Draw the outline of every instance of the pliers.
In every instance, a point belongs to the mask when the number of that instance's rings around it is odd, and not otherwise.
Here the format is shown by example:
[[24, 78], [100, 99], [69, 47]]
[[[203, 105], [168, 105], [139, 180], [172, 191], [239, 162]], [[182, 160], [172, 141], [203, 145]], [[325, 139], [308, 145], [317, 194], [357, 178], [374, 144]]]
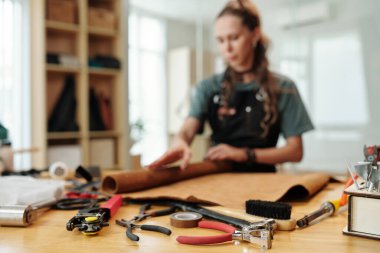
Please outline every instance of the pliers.
[[139, 211], [139, 214], [134, 217], [134, 218], [130, 220], [126, 220], [122, 219], [120, 220], [116, 220], [116, 224], [127, 228], [126, 233], [127, 236], [130, 240], [135, 241], [139, 241], [139, 236], [138, 236], [133, 233], [133, 229], [135, 228], [139, 228], [142, 230], [154, 231], [169, 235], [171, 234], [171, 230], [165, 227], [154, 225], [138, 225], [134, 222], [138, 222], [143, 220], [149, 217], [153, 217], [167, 215], [172, 213], [176, 211], [177, 209], [176, 207], [172, 207], [161, 210], [149, 212], [145, 212], [151, 208], [151, 204], [147, 203], [142, 205]]
[[197, 245], [214, 244], [227, 242], [235, 240], [243, 241], [247, 241], [253, 244], [258, 245], [263, 248], [270, 249], [271, 247], [271, 235], [269, 230], [263, 229], [253, 229], [245, 231], [246, 230], [238, 230], [234, 227], [230, 225], [224, 223], [213, 221], [203, 220], [198, 223], [198, 227], [219, 230], [227, 233], [219, 235], [213, 236], [180, 236], [176, 239], [179, 243], [184, 244]]

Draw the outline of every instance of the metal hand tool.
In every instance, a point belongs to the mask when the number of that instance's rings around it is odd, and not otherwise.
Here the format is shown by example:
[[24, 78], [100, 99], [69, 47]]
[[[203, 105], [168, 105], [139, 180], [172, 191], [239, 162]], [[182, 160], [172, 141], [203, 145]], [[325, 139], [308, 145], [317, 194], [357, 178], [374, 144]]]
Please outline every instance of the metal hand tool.
[[67, 222], [66, 227], [67, 230], [70, 231], [74, 230], [76, 228], [84, 234], [87, 235], [91, 235], [95, 234], [101, 230], [104, 226], [109, 226], [108, 220], [114, 215], [122, 204], [122, 195], [115, 195], [103, 205], [100, 207], [94, 207], [92, 208], [79, 210], [77, 214]]
[[301, 219], [297, 220], [297, 223], [298, 227], [303, 228], [316, 223], [325, 218], [334, 214], [339, 209], [340, 205], [341, 199], [338, 199], [329, 201], [323, 203], [319, 209], [307, 215]]
[[[204, 217], [208, 218], [228, 224], [238, 228], [245, 232], [245, 234], [252, 233], [252, 235], [257, 235], [261, 239], [268, 240], [268, 250], [271, 246], [271, 240], [273, 239], [274, 231], [277, 226], [275, 219], [266, 219], [262, 221], [256, 222], [250, 222], [246, 220], [233, 217], [226, 215], [204, 208], [197, 204], [176, 200], [166, 199], [168, 200], [158, 200], [154, 203], [162, 205], [166, 205], [178, 208], [179, 210], [199, 213]], [[129, 201], [132, 203], [138, 203], [138, 201]], [[268, 238], [265, 234], [269, 234]]]
[[271, 248], [271, 236], [270, 231], [265, 228], [267, 224], [269, 224], [271, 219], [266, 220], [258, 223], [256, 230], [252, 227], [248, 230], [238, 230], [234, 227], [230, 225], [224, 223], [213, 221], [201, 221], [197, 224], [201, 228], [206, 228], [218, 230], [226, 232], [226, 234], [219, 235], [215, 236], [180, 236], [176, 238], [179, 243], [186, 244], [196, 245], [213, 244], [227, 242], [234, 240], [245, 241], [258, 245], [262, 248], [269, 249]]
[[0, 226], [10, 226], [25, 227], [29, 226], [32, 222], [36, 220], [40, 214], [47, 210], [56, 203], [56, 199], [54, 198], [49, 200], [43, 201], [29, 205], [20, 205], [4, 206], [0, 206]]
[[[97, 207], [99, 203], [107, 200], [111, 198], [103, 194], [96, 192], [76, 192], [72, 191], [65, 194], [66, 198], [61, 199], [56, 203], [55, 207], [56, 209], [65, 210], [72, 210], [87, 209], [95, 207]], [[99, 196], [104, 195], [103, 198]]]
[[127, 228], [126, 233], [127, 236], [130, 240], [135, 241], [139, 241], [139, 237], [133, 233], [133, 229], [135, 228], [139, 228], [142, 230], [154, 231], [169, 235], [171, 234], [171, 230], [167, 228], [161, 226], [153, 225], [139, 225], [135, 224], [135, 222], [139, 222], [149, 217], [153, 217], [167, 215], [172, 213], [176, 211], [178, 209], [175, 207], [170, 207], [162, 210], [147, 212], [151, 207], [151, 204], [147, 203], [142, 205], [139, 211], [139, 214], [137, 215], [132, 219], [127, 221], [127, 220], [122, 219], [120, 220], [116, 220], [116, 224]]

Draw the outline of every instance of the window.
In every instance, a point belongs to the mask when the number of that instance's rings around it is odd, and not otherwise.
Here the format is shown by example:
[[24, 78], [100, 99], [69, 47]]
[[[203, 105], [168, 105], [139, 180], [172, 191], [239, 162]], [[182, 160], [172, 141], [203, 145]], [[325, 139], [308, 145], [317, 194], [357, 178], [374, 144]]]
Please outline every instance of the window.
[[313, 76], [315, 105], [314, 116], [316, 123], [321, 126], [363, 126], [367, 124], [369, 119], [367, 104], [368, 98], [366, 91], [366, 86], [362, 51], [360, 37], [356, 32], [349, 32], [338, 36], [316, 39], [313, 44]]
[[[12, 143], [12, 147], [16, 149], [29, 147], [31, 143], [30, 126], [30, 104], [29, 93], [30, 95], [29, 83], [28, 62], [29, 64], [28, 53], [29, 41], [27, 27], [28, 29], [27, 0], [0, 0], [0, 121], [9, 131], [9, 138]], [[16, 155], [14, 164], [15, 168], [30, 168], [30, 154]]]
[[309, 45], [309, 41], [306, 39], [296, 39], [298, 40], [288, 39], [283, 45], [281, 49], [282, 51], [282, 57], [280, 63], [280, 72], [285, 74], [291, 78], [295, 82], [300, 93], [306, 106], [309, 107], [310, 105], [310, 89], [308, 79], [309, 78], [308, 63], [310, 55]]
[[321, 170], [327, 170], [331, 173], [343, 173], [345, 169], [344, 164], [345, 160], [351, 161], [360, 160], [360, 154], [366, 133], [363, 129], [370, 128], [369, 99], [367, 90], [370, 86], [364, 71], [364, 58], [363, 42], [359, 31], [349, 29], [332, 33], [313, 34], [313, 36], [300, 36], [295, 39], [287, 38], [283, 43], [280, 62], [281, 72], [295, 80], [315, 126], [316, 130], [304, 136], [305, 157], [299, 168], [313, 168], [317, 167]]
[[136, 142], [131, 151], [132, 154], [142, 154], [142, 164], [148, 163], [154, 160], [167, 149], [166, 114], [166, 82], [165, 78], [166, 68], [166, 60], [165, 56], [166, 52], [166, 36], [165, 23], [160, 19], [135, 13], [130, 13], [129, 18], [129, 119], [131, 126], [136, 125], [137, 122], [142, 123], [144, 129], [139, 137], [138, 131], [132, 131], [131, 136]]

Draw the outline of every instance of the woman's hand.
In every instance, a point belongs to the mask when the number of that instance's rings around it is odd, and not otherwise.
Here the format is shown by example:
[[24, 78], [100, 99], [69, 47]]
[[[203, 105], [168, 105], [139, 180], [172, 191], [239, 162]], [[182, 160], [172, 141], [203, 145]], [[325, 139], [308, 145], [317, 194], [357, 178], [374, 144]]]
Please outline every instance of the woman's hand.
[[173, 142], [171, 148], [167, 152], [154, 162], [147, 166], [148, 168], [153, 170], [166, 165], [177, 161], [182, 159], [182, 163], [181, 163], [180, 167], [183, 171], [187, 167], [190, 161], [191, 157], [191, 152], [190, 145], [194, 137], [200, 126], [199, 120], [195, 118], [189, 117], [185, 121], [181, 128], [180, 132], [174, 137]]
[[220, 144], [210, 148], [207, 153], [205, 158], [208, 160], [215, 161], [224, 161], [226, 160], [238, 162], [244, 162], [247, 160], [247, 156], [244, 148], [239, 148], [235, 147], [225, 144]]
[[182, 141], [183, 142], [177, 141], [176, 145], [171, 148], [163, 155], [155, 161], [147, 166], [150, 169], [154, 170], [156, 169], [164, 166], [182, 159], [182, 163], [181, 163], [180, 167], [183, 171], [187, 166], [191, 158], [191, 151], [189, 146], [186, 142]]

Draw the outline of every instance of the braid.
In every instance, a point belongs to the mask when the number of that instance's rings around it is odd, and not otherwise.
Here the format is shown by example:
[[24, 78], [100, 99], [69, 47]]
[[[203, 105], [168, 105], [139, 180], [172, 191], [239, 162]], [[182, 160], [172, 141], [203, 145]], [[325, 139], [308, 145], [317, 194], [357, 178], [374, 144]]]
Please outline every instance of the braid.
[[252, 67], [257, 70], [253, 72], [257, 75], [263, 94], [264, 93], [263, 105], [264, 113], [265, 113], [264, 117], [260, 123], [261, 128], [263, 129], [263, 133], [261, 137], [264, 138], [268, 135], [270, 127], [275, 124], [278, 118], [278, 112], [277, 108], [278, 96], [280, 92], [279, 86], [276, 83], [268, 67], [268, 62], [266, 54], [266, 50], [262, 42], [260, 40], [256, 46], [255, 53], [255, 60]]

